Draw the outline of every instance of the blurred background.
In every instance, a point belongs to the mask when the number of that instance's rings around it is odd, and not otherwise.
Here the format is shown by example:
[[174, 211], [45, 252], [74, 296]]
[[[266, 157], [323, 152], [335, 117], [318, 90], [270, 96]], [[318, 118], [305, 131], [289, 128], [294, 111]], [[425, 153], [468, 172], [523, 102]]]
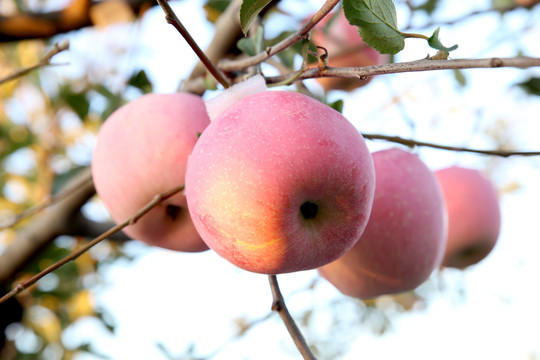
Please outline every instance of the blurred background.
[[[78, 186], [67, 206], [63, 202], [8, 227], [15, 216], [86, 176], [98, 129], [109, 114], [121, 105], [148, 92], [170, 93], [182, 87], [198, 59], [152, 1], [136, 0], [0, 0], [0, 78], [39, 62], [56, 42], [70, 41], [70, 49], [54, 56], [53, 63], [0, 85], [0, 225], [0, 282], [2, 293], [57, 261], [113, 224], [91, 186]], [[0, 306], [0, 359], [299, 359], [299, 354], [279, 317], [270, 310], [272, 299], [266, 276], [241, 271], [212, 252], [185, 254], [150, 247], [118, 234], [39, 281], [36, 286]], [[288, 306], [319, 359], [395, 359], [540, 359], [540, 277], [538, 215], [540, 211], [540, 157], [496, 157], [418, 147], [413, 149], [433, 170], [455, 164], [479, 169], [491, 178], [498, 190], [502, 212], [502, 227], [498, 245], [485, 260], [464, 270], [442, 269], [413, 292], [366, 301], [345, 297], [312, 271], [277, 276]], [[329, 103], [343, 100], [343, 113], [363, 133], [390, 135], [447, 145], [478, 149], [540, 151], [540, 70], [500, 68], [438, 71], [376, 76], [366, 85], [350, 92], [325, 90], [314, 80], [304, 81], [307, 90]], [[521, 55], [540, 57], [540, 8], [534, 1], [502, 0], [485, 1], [395, 0], [400, 29], [430, 35], [440, 25], [443, 44], [460, 46], [450, 58], [511, 57]], [[215, 32], [214, 23], [229, 2], [225, 0], [187, 0], [170, 2], [177, 15], [203, 49], [209, 44]], [[282, 0], [264, 14], [265, 36], [270, 43], [294, 30], [324, 2]], [[393, 58], [395, 62], [417, 60], [436, 53], [423, 40], [409, 39], [404, 50]], [[278, 59], [298, 70], [303, 60], [291, 50]], [[366, 140], [371, 151], [402, 145], [379, 140]], [[14, 263], [8, 248], [25, 243], [20, 261]], [[279, 75], [279, 69], [266, 63], [262, 68], [265, 75]], [[216, 95], [221, 89], [205, 91], [205, 99]], [[241, 52], [233, 47], [229, 53], [237, 55]]]

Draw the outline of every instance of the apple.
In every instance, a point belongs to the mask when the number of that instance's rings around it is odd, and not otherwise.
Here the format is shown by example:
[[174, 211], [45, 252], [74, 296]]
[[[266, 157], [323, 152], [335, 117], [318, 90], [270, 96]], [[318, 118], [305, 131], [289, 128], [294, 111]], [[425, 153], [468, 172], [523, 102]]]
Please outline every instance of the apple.
[[212, 121], [195, 146], [188, 162], [186, 177], [186, 198], [195, 227], [207, 245], [221, 256], [240, 268], [256, 273], [277, 274], [317, 268], [340, 257], [359, 239], [370, 213], [375, 184], [373, 162], [363, 138], [354, 126], [341, 114], [328, 106], [303, 94], [283, 91], [265, 91], [248, 96], [233, 104]]
[[433, 173], [415, 154], [397, 148], [393, 148], [372, 153], [376, 175], [376, 187], [371, 215], [365, 230], [359, 241], [341, 258], [319, 269], [319, 273], [345, 295], [360, 298], [370, 298], [382, 295], [398, 293], [412, 290], [425, 281], [441, 262], [445, 247], [446, 233], [446, 213], [441, 190]]
[[447, 245], [442, 265], [446, 267], [452, 267], [461, 269], [477, 263], [486, 257], [496, 245], [500, 230], [501, 218], [497, 192], [490, 180], [477, 170], [454, 166], [435, 171], [445, 199], [448, 215], [448, 234]]
[[[203, 100], [199, 97], [188, 93], [177, 93], [173, 94], [150, 94], [140, 97], [116, 110], [105, 122], [98, 133], [92, 161], [92, 173], [97, 193], [104, 203], [114, 221], [121, 222], [133, 215], [156, 195], [183, 184], [188, 157], [200, 135], [209, 124], [209, 120]], [[125, 228], [124, 232], [132, 238], [140, 240], [148, 244], [178, 251], [195, 252], [203, 251], [209, 249], [196, 231], [189, 214], [184, 194], [177, 194], [160, 204], [132, 225]]]
[[[324, 47], [328, 53], [328, 66], [333, 67], [358, 67], [384, 64], [388, 62], [388, 56], [380, 53], [366, 44], [362, 39], [359, 34], [356, 26], [350, 25], [343, 12], [330, 14], [317, 24], [311, 33], [313, 43], [318, 46]], [[365, 80], [333, 77], [322, 77], [316, 79], [319, 83], [326, 91], [333, 90], [339, 90], [350, 91], [367, 84], [371, 78]]]

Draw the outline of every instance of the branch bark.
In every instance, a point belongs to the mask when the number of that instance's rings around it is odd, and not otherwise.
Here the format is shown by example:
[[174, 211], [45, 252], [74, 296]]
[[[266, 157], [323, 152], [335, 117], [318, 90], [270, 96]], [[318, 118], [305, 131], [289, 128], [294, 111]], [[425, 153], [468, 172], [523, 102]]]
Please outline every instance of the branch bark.
[[224, 60], [217, 64], [219, 68], [224, 71], [230, 71], [242, 69], [259, 64], [271, 57], [286, 49], [306, 36], [312, 28], [338, 4], [340, 0], [327, 0], [319, 10], [296, 32], [277, 44], [254, 56], [245, 59], [235, 60]]
[[51, 65], [50, 61], [55, 55], [59, 53], [68, 49], [69, 47], [69, 41], [66, 40], [61, 43], [56, 43], [53, 47], [39, 62], [34, 65], [17, 70], [11, 74], [5, 77], [0, 79], [0, 85], [1, 85], [7, 82], [23, 76], [34, 70], [44, 66]]
[[113, 227], [88, 243], [74, 251], [69, 255], [27, 280], [19, 284], [6, 294], [0, 298], [0, 304], [1, 304], [25, 290], [34, 284], [46, 275], [66, 264], [76, 259], [85, 252], [103, 240], [118, 232], [127, 226], [135, 224], [139, 219], [160, 203], [180, 192], [184, 189], [184, 186], [182, 185], [160, 194], [155, 195], [153, 199], [129, 218]]
[[[226, 10], [217, 20], [215, 24], [214, 36], [205, 51], [206, 56], [214, 63], [225, 57], [230, 50], [242, 36], [242, 33], [239, 20], [239, 10], [243, 0], [233, 0]], [[180, 87], [182, 91], [200, 94], [204, 93], [205, 87], [202, 77], [206, 71], [205, 65], [199, 62], [194, 68], [186, 81]]]
[[459, 152], [467, 152], [485, 155], [489, 155], [502, 157], [519, 156], [540, 156], [540, 151], [524, 151], [486, 150], [466, 148], [462, 147], [450, 146], [408, 139], [403, 138], [396, 136], [392, 136], [376, 134], [361, 134], [365, 139], [376, 140], [382, 140], [402, 144], [410, 147], [421, 146], [434, 148], [444, 150]]
[[470, 59], [440, 60], [434, 60], [424, 59], [413, 61], [361, 67], [327, 67], [326, 69], [312, 68], [278, 76], [270, 77], [266, 77], [267, 84], [275, 84], [284, 82], [288, 79], [301, 80], [322, 77], [335, 77], [365, 79], [370, 76], [376, 75], [439, 70], [471, 69], [476, 68], [488, 68], [511, 67], [519, 68], [540, 66], [540, 58], [526, 57], [514, 57], [512, 58], [492, 58]]
[[[82, 0], [72, 0], [68, 6], [60, 11], [41, 13], [23, 13], [10, 16], [0, 16], [0, 42], [18, 41], [28, 39], [43, 39], [51, 37], [55, 35], [79, 29], [93, 25], [90, 16], [90, 11], [92, 7], [101, 3], [100, 1]], [[135, 13], [139, 13], [143, 9], [156, 3], [150, 0], [128, 0], [127, 3]]]
[[272, 310], [278, 312], [284, 323], [296, 346], [305, 360], [316, 360], [316, 358], [311, 351], [301, 332], [295, 322], [288, 310], [278, 284], [276, 275], [270, 275], [268, 276], [273, 298]]
[[95, 190], [92, 182], [90, 169], [88, 168], [79, 173], [66, 187], [61, 193], [69, 192], [69, 196], [62, 196], [62, 201], [57, 203], [46, 211], [40, 214], [27, 226], [18, 231], [15, 241], [6, 248], [4, 252], [0, 255], [0, 284], [7, 282], [14, 277], [16, 273], [22, 269], [32, 258], [38, 254], [40, 250], [54, 240], [57, 236], [62, 235], [70, 223], [71, 216], [76, 213], [87, 200], [95, 194]]

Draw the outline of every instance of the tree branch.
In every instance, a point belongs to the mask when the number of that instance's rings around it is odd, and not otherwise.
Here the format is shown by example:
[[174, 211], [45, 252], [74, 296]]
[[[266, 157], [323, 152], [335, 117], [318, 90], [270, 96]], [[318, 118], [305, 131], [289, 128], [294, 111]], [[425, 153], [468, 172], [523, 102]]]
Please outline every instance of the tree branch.
[[278, 312], [294, 342], [304, 359], [311, 360], [316, 360], [316, 359], [306, 342], [302, 334], [288, 310], [283, 297], [280, 291], [276, 275], [270, 275], [268, 276], [273, 298], [272, 310]]
[[242, 69], [259, 64], [271, 57], [286, 49], [305, 37], [313, 27], [325, 17], [339, 2], [339, 0], [327, 0], [321, 8], [298, 30], [293, 34], [281, 41], [277, 44], [254, 56], [245, 59], [235, 60], [223, 60], [218, 65], [219, 68], [224, 71], [230, 71]]
[[[91, 220], [86, 217], [79, 211], [72, 216], [68, 226], [63, 233], [63, 235], [74, 236], [80, 236], [88, 238], [93, 238], [97, 237], [115, 225], [115, 223], [111, 221], [105, 222], [99, 222]], [[119, 243], [132, 240], [128, 235], [121, 231], [110, 236], [109, 239]]]
[[[6, 282], [10, 279], [29, 261], [45, 246], [51, 242], [67, 228], [72, 215], [77, 212], [88, 199], [96, 193], [92, 182], [90, 169], [89, 168], [82, 171], [74, 177], [62, 192], [57, 195], [55, 205], [37, 217], [28, 225], [17, 232], [16, 239], [4, 251], [0, 256], [0, 284]], [[32, 213], [41, 210], [45, 207], [40, 205]], [[63, 200], [58, 202], [58, 197]]]
[[156, 0], [161, 7], [165, 13], [167, 22], [175, 27], [182, 36], [197, 55], [204, 66], [212, 75], [224, 88], [228, 88], [230, 85], [229, 80], [225, 76], [207, 56], [199, 46], [178, 18], [168, 3], [164, 0]]
[[0, 298], [0, 304], [23, 291], [34, 284], [46, 275], [71, 261], [76, 259], [85, 252], [103, 240], [121, 230], [127, 226], [135, 224], [139, 219], [161, 202], [171, 197], [180, 192], [184, 189], [184, 186], [182, 185], [161, 194], [156, 195], [151, 201], [129, 218], [113, 227], [106, 232], [86, 244], [73, 252], [69, 255], [27, 280], [19, 284], [15, 287], [11, 291]]
[[376, 140], [383, 140], [401, 144], [411, 147], [420, 146], [429, 147], [444, 150], [460, 152], [467, 152], [486, 155], [490, 155], [503, 157], [518, 156], [540, 156], [540, 151], [516, 151], [494, 150], [484, 150], [467, 148], [461, 147], [449, 146], [425, 142], [410, 139], [406, 139], [396, 136], [391, 136], [375, 134], [361, 134], [365, 139]]
[[[91, 8], [102, 3], [102, 1], [80, 0], [72, 0], [66, 8], [59, 11], [43, 13], [26, 13], [16, 14], [12, 16], [0, 16], [0, 42], [18, 41], [28, 39], [43, 39], [51, 37], [55, 35], [79, 29], [93, 25], [90, 16]], [[155, 3], [149, 0], [129, 0], [126, 2], [136, 14], [146, 7], [149, 7]]]
[[69, 47], [69, 41], [67, 40], [61, 43], [55, 43], [53, 48], [40, 60], [37, 64], [17, 70], [11, 74], [5, 77], [0, 79], [0, 85], [1, 85], [7, 82], [23, 76], [34, 70], [44, 66], [51, 65], [50, 61], [52, 57], [59, 53], [68, 49]]
[[273, 84], [282, 82], [299, 74], [294, 80], [302, 80], [321, 77], [335, 77], [365, 79], [370, 76], [376, 75], [424, 71], [462, 69], [483, 68], [514, 67], [520, 68], [540, 66], [540, 58], [526, 57], [515, 57], [511, 58], [492, 58], [470, 59], [440, 60], [432, 60], [424, 59], [413, 61], [361, 67], [328, 67], [322, 70], [315, 68], [293, 72], [292, 74], [287, 74], [266, 78], [268, 84]]
[[[219, 17], [214, 26], [214, 35], [209, 45], [205, 50], [206, 54], [211, 61], [215, 63], [224, 57], [242, 36], [242, 33], [239, 21], [239, 10], [243, 0], [233, 0]], [[203, 93], [205, 89], [204, 84], [201, 78], [205, 73], [206, 69], [203, 64], [199, 62], [194, 68], [186, 81], [181, 85], [181, 90], [199, 94]]]

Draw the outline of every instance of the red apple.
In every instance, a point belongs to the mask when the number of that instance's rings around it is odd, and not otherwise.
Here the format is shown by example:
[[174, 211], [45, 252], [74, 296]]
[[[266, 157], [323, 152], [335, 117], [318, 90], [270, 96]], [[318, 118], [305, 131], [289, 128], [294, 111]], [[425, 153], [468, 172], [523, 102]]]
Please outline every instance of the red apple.
[[320, 274], [336, 287], [341, 292], [352, 297], [367, 298], [412, 290], [425, 281], [441, 262], [445, 247], [446, 231], [446, 214], [442, 194], [435, 176], [417, 156], [404, 150], [394, 148], [373, 153], [376, 176], [376, 187], [372, 211], [366, 229], [358, 242], [341, 258], [319, 269]]
[[501, 218], [497, 192], [490, 180], [477, 170], [453, 166], [435, 172], [444, 195], [448, 214], [448, 235], [446, 251], [442, 265], [448, 267], [463, 268], [479, 262], [489, 254], [496, 244], [499, 235]]
[[[157, 194], [162, 193], [184, 183], [187, 160], [199, 136], [210, 122], [203, 101], [200, 97], [185, 93], [153, 94], [143, 96], [121, 107], [108, 118], [99, 131], [92, 161], [92, 172], [97, 192], [116, 222], [124, 221], [145, 205]], [[125, 233], [131, 237], [152, 245], [174, 250], [192, 252], [207, 250], [208, 248], [196, 231], [188, 213], [186, 200], [184, 194], [177, 194], [150, 211], [135, 224], [124, 229]]]
[[276, 274], [316, 268], [340, 257], [359, 239], [370, 213], [374, 188], [374, 171], [371, 156], [362, 137], [355, 127], [338, 112], [312, 98], [298, 93], [281, 91], [265, 91], [247, 97], [233, 104], [213, 121], [198, 141], [188, 162], [186, 177], [186, 196], [195, 226], [208, 246], [236, 266], [257, 273]]
[[[323, 47], [328, 51], [328, 65], [331, 67], [358, 67], [384, 64], [388, 62], [388, 56], [381, 54], [374, 49], [365, 44], [359, 34], [356, 26], [351, 26], [342, 11], [337, 14], [330, 14], [318, 24], [312, 31], [312, 40], [315, 45]], [[366, 85], [370, 79], [365, 80], [333, 77], [325, 77], [316, 79], [323, 87], [326, 91], [333, 90], [341, 90], [350, 91], [356, 88]]]

